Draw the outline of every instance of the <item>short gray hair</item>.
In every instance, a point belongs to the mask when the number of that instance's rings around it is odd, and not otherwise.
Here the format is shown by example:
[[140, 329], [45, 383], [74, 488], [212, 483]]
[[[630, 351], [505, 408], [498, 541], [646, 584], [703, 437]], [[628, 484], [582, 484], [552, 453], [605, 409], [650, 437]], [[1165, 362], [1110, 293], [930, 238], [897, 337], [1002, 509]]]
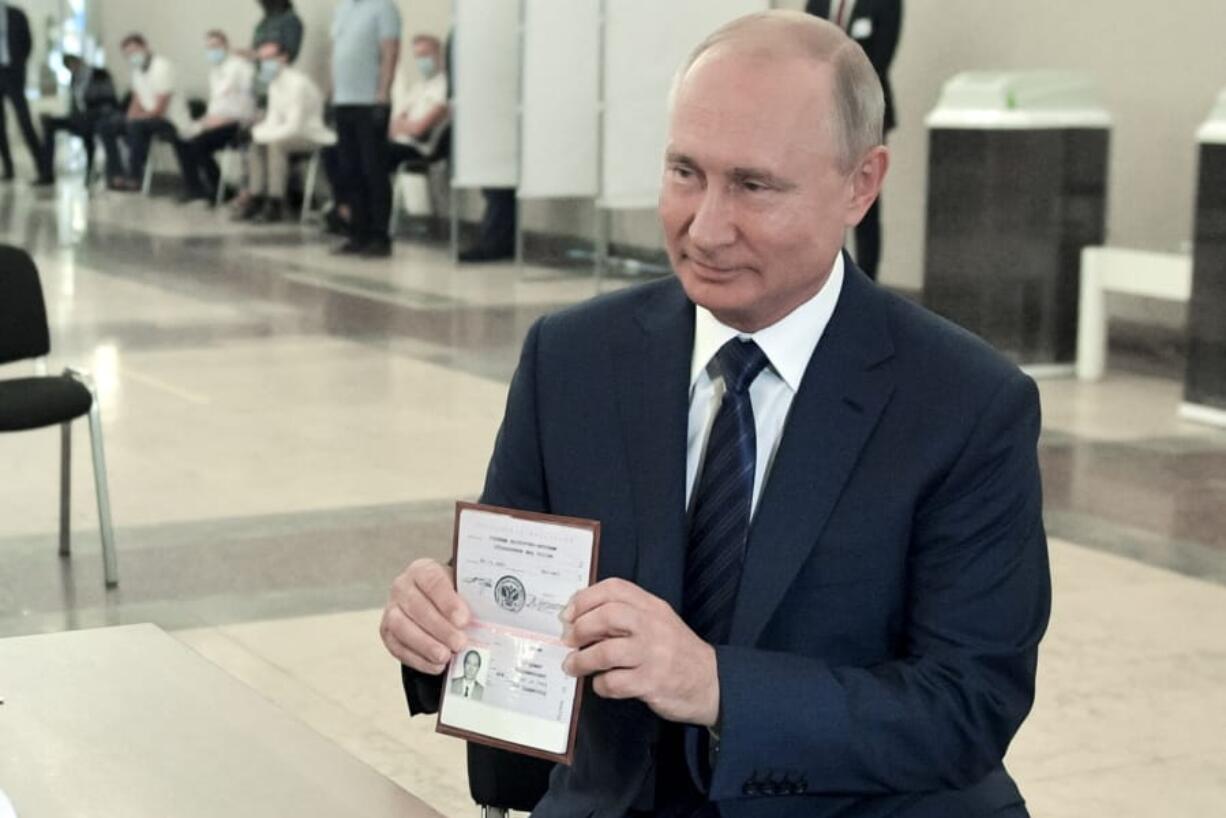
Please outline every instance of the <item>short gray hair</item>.
[[832, 66], [834, 73], [835, 120], [832, 124], [839, 147], [840, 163], [848, 173], [868, 150], [883, 144], [885, 103], [884, 92], [879, 78], [864, 50], [839, 27], [825, 20], [802, 12], [782, 10], [771, 10], [743, 16], [722, 26], [697, 46], [677, 75], [673, 87], [673, 97], [692, 67], [708, 52], [718, 47], [725, 47], [756, 56], [775, 59], [797, 57]]

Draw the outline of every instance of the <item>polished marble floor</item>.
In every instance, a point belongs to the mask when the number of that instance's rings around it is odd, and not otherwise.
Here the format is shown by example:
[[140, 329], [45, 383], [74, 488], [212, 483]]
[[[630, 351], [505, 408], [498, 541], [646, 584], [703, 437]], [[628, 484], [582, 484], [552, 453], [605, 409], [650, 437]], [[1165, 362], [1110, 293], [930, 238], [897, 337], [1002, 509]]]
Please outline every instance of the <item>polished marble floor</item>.
[[[479, 487], [519, 342], [536, 315], [627, 283], [525, 265], [454, 267], [440, 246], [399, 242], [392, 261], [337, 260], [314, 228], [237, 226], [205, 207], [114, 193], [88, 198], [70, 184], [47, 196], [17, 188], [0, 189], [0, 240], [30, 248], [40, 265], [53, 332], [52, 370], [69, 365], [91, 370], [101, 392], [122, 585], [104, 593], [84, 428], [74, 464], [74, 558], [57, 559], [58, 433], [46, 431], [0, 436], [0, 636], [153, 620], [449, 815], [470, 815], [459, 743], [434, 735], [432, 721], [406, 719], [393, 663], [381, 651], [375, 627], [388, 580], [411, 558], [447, 551], [453, 500], [473, 496]], [[1117, 354], [1110, 377], [1098, 385], [1045, 380], [1042, 455], [1056, 589], [1052, 628], [1044, 648], [1037, 706], [1008, 759], [1037, 816], [1198, 816], [1218, 814], [1226, 803], [1226, 432], [1176, 420], [1181, 388], [1170, 367], [1134, 366]], [[0, 366], [0, 377], [28, 374], [31, 366]]]

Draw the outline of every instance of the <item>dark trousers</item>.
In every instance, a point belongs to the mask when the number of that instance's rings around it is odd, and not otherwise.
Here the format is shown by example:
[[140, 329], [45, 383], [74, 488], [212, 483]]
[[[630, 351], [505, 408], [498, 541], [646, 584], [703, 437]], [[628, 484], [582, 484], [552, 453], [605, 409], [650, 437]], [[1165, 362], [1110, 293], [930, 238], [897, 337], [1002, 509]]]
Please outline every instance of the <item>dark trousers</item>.
[[22, 135], [36, 168], [40, 166], [41, 147], [39, 139], [34, 127], [25, 93], [25, 67], [0, 68], [0, 162], [5, 176], [11, 177], [14, 173], [12, 157], [8, 139], [6, 110], [2, 101], [7, 98], [14, 108]]
[[876, 280], [881, 251], [880, 196], [865, 215], [863, 219], [855, 229], [855, 260], [857, 264], [871, 279]]
[[353, 241], [362, 244], [390, 242], [388, 231], [392, 195], [391, 184], [388, 172], [388, 141], [387, 137], [389, 110], [387, 106], [370, 105], [366, 106], [336, 106], [335, 114], [341, 175], [347, 180], [347, 202], [351, 208], [350, 236]]
[[39, 165], [39, 178], [46, 180], [54, 179], [56, 137], [59, 132], [64, 131], [80, 138], [84, 144], [86, 159], [86, 179], [92, 174], [95, 145], [95, 129], [101, 115], [96, 113], [78, 113], [62, 117], [42, 115], [40, 121], [44, 139]]
[[[106, 155], [106, 170], [108, 179], [123, 177], [138, 181], [143, 178], [151, 142], [155, 137], [164, 139], [174, 145], [182, 165], [182, 147], [173, 124], [162, 118], [129, 119], [124, 114], [117, 114], [99, 123], [98, 134], [103, 142]], [[128, 158], [125, 163], [119, 144], [121, 140], [127, 144]]]
[[210, 196], [214, 195], [220, 182], [221, 170], [214, 156], [216, 152], [237, 143], [240, 127], [237, 122], [205, 130], [189, 140], [182, 141], [178, 154], [186, 190], [189, 194]]
[[485, 210], [479, 230], [476, 247], [493, 252], [509, 253], [514, 252], [517, 212], [516, 188], [483, 188], [482, 193], [486, 202]]
[[[336, 204], [352, 207], [353, 187], [344, 169], [344, 163], [339, 145], [326, 147], [322, 152], [323, 166]], [[389, 140], [387, 148], [388, 163], [386, 172], [389, 174], [405, 162], [433, 162], [441, 158], [442, 151], [438, 150], [428, 156], [413, 146]]]

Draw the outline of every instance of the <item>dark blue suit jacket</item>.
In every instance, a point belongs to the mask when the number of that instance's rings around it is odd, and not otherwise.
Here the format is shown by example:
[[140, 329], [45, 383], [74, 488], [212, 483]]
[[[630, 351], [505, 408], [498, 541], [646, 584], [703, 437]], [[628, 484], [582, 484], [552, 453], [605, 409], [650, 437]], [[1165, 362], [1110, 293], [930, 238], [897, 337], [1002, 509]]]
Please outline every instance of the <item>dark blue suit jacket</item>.
[[[873, 286], [850, 262], [839, 304], [804, 376], [755, 514], [729, 644], [717, 647], [721, 698], [721, 740], [710, 780], [702, 782], [725, 816], [977, 816], [994, 814], [1023, 802], [1001, 763], [1008, 744], [1032, 705], [1037, 647], [1049, 617], [1050, 587], [1036, 447], [1041, 422], [1035, 384], [980, 340], [912, 304]], [[687, 538], [685, 499], [686, 434], [694, 310], [675, 278], [609, 295], [541, 319], [528, 334], [482, 494], [485, 502], [601, 520], [600, 576], [629, 579], [680, 609]], [[535, 817], [616, 816], [652, 805], [658, 720], [641, 702], [605, 700], [585, 697], [574, 766], [557, 768]], [[407, 687], [414, 710], [431, 707], [430, 681], [409, 678]], [[699, 728], [688, 728], [690, 764], [696, 770]]]

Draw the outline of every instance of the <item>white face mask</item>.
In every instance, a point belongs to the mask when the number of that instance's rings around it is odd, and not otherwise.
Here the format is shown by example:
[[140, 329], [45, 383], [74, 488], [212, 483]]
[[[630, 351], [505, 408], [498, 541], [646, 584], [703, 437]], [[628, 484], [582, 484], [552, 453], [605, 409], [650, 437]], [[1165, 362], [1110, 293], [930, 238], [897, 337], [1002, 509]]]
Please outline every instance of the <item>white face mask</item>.
[[426, 78], [432, 78], [437, 72], [438, 68], [436, 60], [433, 57], [427, 56], [415, 58], [420, 74]]
[[226, 54], [226, 50], [219, 48], [207, 48], [205, 51], [206, 60], [213, 65], [219, 65], [225, 60]]
[[263, 59], [260, 63], [259, 76], [264, 83], [271, 83], [280, 74], [282, 67], [281, 61], [274, 59]]

